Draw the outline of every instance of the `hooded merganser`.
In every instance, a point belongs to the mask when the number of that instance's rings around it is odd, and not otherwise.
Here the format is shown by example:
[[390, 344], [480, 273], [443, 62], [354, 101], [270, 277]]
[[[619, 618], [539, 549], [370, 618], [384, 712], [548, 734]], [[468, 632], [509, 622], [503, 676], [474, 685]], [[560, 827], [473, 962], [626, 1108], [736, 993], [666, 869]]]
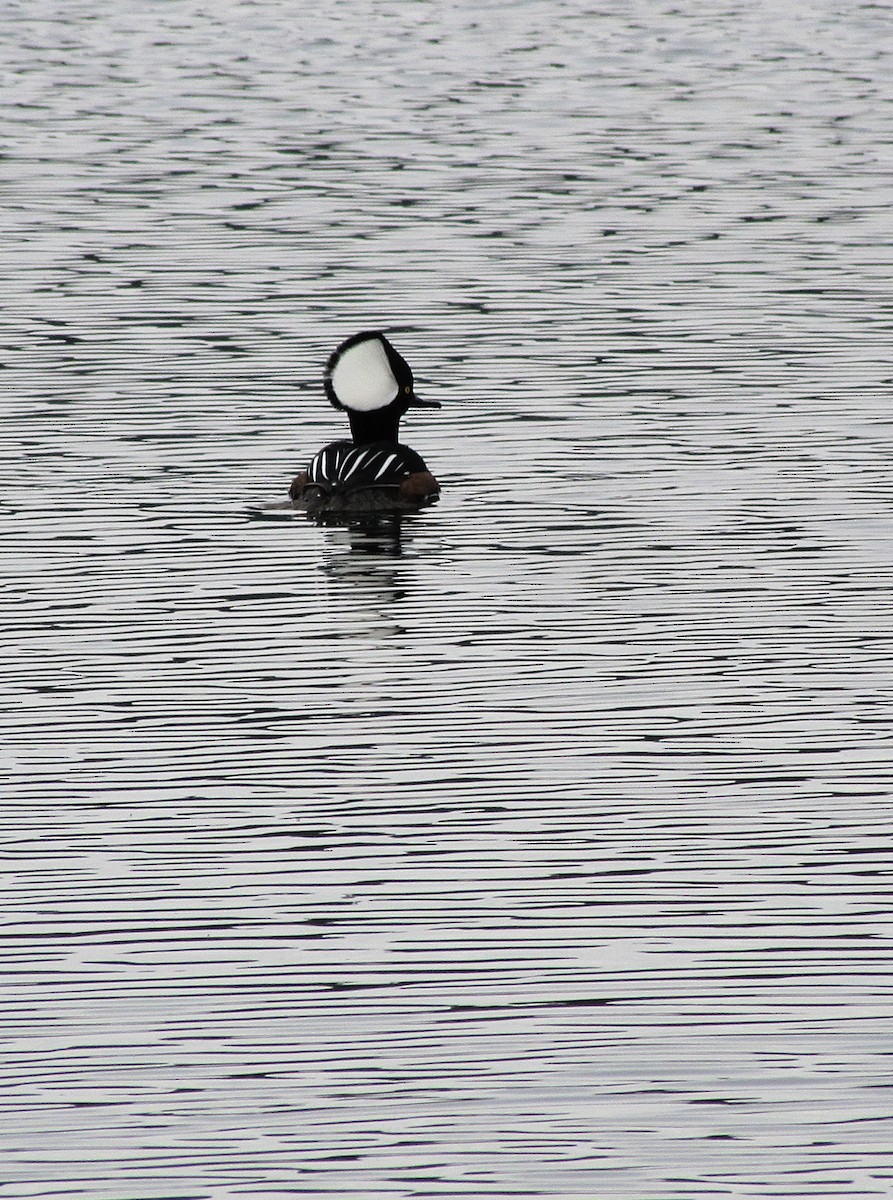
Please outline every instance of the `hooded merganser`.
[[415, 394], [411, 368], [381, 332], [360, 332], [339, 345], [327, 362], [323, 379], [326, 396], [335, 408], [347, 411], [352, 439], [333, 442], [316, 452], [307, 469], [294, 478], [289, 493], [293, 503], [314, 513], [349, 513], [355, 511], [413, 510], [438, 498], [439, 485], [418, 453], [398, 442], [399, 421], [410, 406], [440, 407], [439, 402], [423, 400]]

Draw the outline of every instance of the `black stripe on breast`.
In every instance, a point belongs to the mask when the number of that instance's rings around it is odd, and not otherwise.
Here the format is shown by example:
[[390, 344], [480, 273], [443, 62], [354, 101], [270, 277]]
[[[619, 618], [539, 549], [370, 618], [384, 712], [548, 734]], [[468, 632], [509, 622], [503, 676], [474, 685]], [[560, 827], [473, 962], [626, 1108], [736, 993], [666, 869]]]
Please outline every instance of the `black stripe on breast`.
[[346, 492], [373, 487], [395, 487], [409, 475], [417, 471], [426, 469], [424, 462], [419, 455], [408, 447], [392, 443], [377, 443], [357, 446], [349, 442], [337, 442], [326, 446], [314, 456], [308, 469], [308, 481], [329, 491]]

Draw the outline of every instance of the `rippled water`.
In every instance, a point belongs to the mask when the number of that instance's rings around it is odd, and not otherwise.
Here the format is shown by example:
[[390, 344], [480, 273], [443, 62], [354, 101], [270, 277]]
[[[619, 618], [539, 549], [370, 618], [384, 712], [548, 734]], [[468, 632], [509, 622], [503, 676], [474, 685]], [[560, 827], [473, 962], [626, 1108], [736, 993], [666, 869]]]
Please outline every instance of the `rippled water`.
[[[2, 442], [4, 855], [0, 1174], [2, 1196], [190, 1200], [253, 1196], [671, 1198], [893, 1196], [890, 666], [891, 639], [891, 4], [479, 3], [343, 0], [303, 13], [281, 0], [32, 3], [4, 7]], [[402, 431], [444, 483], [441, 503], [382, 537], [251, 516], [284, 498], [291, 475], [342, 426], [319, 388], [320, 367], [337, 340], [363, 327], [386, 327], [441, 412], [411, 417]]]

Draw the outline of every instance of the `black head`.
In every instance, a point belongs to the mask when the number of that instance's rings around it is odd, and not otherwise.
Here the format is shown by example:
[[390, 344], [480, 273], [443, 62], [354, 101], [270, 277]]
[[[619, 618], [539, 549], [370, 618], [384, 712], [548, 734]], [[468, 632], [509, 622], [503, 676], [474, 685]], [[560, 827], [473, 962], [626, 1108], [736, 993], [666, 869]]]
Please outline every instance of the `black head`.
[[439, 407], [437, 402], [421, 400], [414, 392], [413, 376], [409, 366], [381, 332], [373, 331], [356, 334], [339, 345], [327, 362], [324, 377], [326, 395], [334, 407], [347, 411], [354, 441], [361, 443], [383, 440], [397, 442], [400, 418], [410, 406]]

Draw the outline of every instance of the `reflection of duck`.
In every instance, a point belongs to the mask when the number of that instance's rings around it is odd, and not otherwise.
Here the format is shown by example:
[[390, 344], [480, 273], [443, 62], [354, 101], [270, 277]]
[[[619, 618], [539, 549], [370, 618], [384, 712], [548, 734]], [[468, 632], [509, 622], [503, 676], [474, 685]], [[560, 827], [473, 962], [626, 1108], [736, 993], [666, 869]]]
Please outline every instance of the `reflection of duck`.
[[336, 544], [342, 547], [348, 546], [352, 554], [370, 558], [393, 557], [400, 557], [403, 552], [403, 514], [391, 512], [366, 515], [355, 520], [327, 521], [323, 518], [320, 523], [341, 526], [336, 532], [343, 535]]
[[440, 487], [419, 454], [398, 442], [399, 421], [410, 406], [440, 407], [436, 401], [424, 401], [415, 394], [410, 367], [381, 332], [359, 332], [338, 346], [328, 361], [324, 376], [325, 393], [334, 407], [347, 411], [352, 439], [333, 442], [319, 450], [306, 469], [293, 480], [289, 494], [294, 504], [315, 515], [353, 516], [385, 512], [413, 511], [437, 499]]

